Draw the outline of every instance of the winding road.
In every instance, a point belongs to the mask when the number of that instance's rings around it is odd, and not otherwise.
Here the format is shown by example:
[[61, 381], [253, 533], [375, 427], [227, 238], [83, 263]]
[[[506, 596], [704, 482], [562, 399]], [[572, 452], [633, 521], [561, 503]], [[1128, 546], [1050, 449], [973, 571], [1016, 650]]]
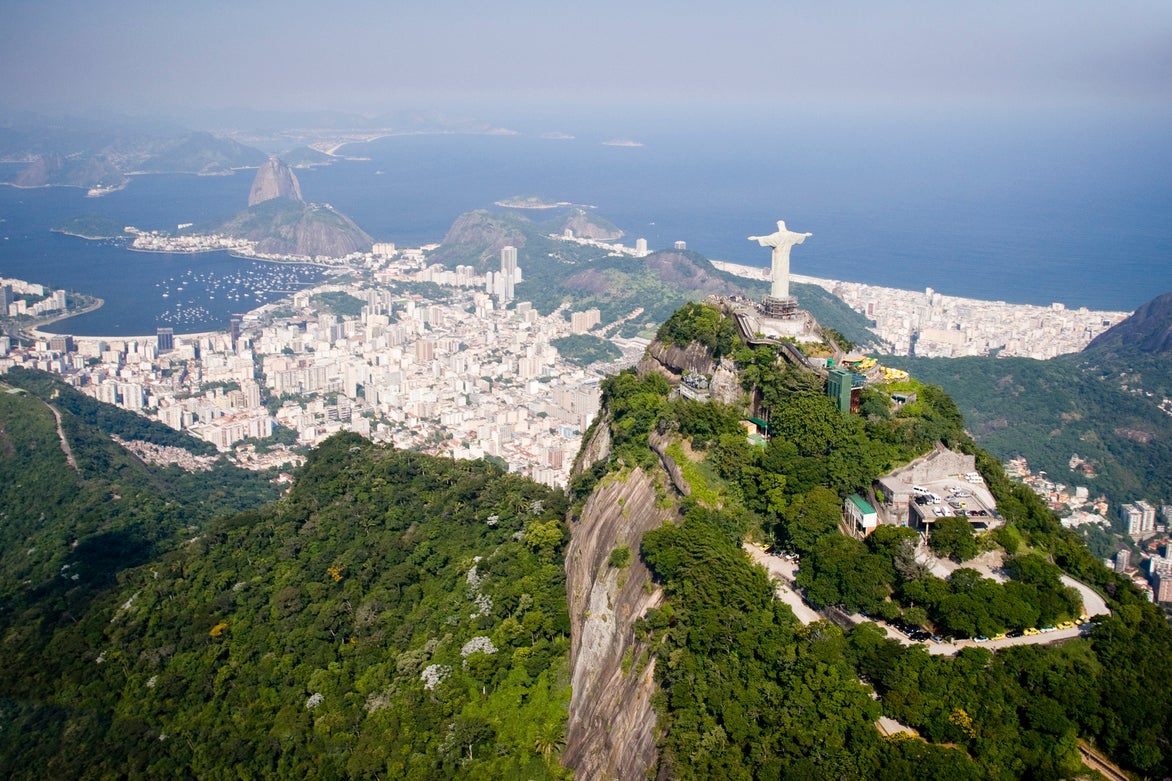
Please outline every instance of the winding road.
[[[1050, 644], [1081, 636], [1081, 627], [1077, 626], [1066, 629], [1057, 629], [1039, 634], [979, 642], [969, 639], [952, 642], [916, 641], [882, 621], [874, 621], [890, 637], [905, 645], [923, 644], [932, 655], [954, 655], [966, 647], [983, 647], [993, 650], [1016, 645], [1039, 644]], [[743, 547], [754, 562], [763, 566], [775, 582], [775, 596], [790, 606], [803, 625], [827, 618], [806, 603], [794, 589], [794, 585], [798, 564], [780, 557], [770, 555], [759, 545], [745, 542]], [[1088, 586], [1068, 576], [1062, 575], [1063, 583], [1078, 589], [1083, 598], [1084, 609], [1088, 617], [1110, 614], [1105, 600]], [[854, 614], [849, 617], [855, 624], [872, 620], [860, 614]]]

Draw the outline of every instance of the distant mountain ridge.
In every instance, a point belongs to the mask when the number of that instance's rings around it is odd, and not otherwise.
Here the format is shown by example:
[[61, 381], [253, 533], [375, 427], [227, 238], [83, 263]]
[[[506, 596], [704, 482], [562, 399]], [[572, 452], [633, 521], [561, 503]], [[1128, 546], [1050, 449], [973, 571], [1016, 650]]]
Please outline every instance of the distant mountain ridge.
[[86, 187], [116, 187], [125, 184], [128, 179], [115, 162], [103, 155], [85, 156], [65, 156], [55, 153], [48, 153], [40, 156], [19, 172], [12, 184], [21, 187], [40, 187], [54, 185]]
[[[568, 228], [577, 237], [606, 243], [624, 235], [623, 230], [599, 214], [569, 204], [561, 208], [549, 207], [522, 214], [507, 206], [502, 211], [478, 210], [461, 214], [452, 224], [439, 247], [429, 258], [450, 268], [467, 263], [481, 273], [499, 268], [500, 251], [503, 246], [516, 246], [524, 280], [516, 289], [517, 299], [531, 302], [541, 312], [552, 311], [565, 302], [577, 309], [599, 308], [603, 323], [628, 317], [637, 310], [619, 330], [628, 337], [657, 326], [686, 301], [699, 301], [711, 294], [759, 297], [768, 292], [767, 283], [732, 276], [719, 270], [697, 252], [667, 249], [639, 257], [603, 246], [561, 239]], [[875, 344], [875, 335], [868, 330], [866, 318], [826, 291], [814, 285], [794, 285], [801, 305], [823, 324], [832, 327], [860, 346]]]
[[218, 137], [206, 132], [196, 132], [179, 139], [168, 142], [144, 160], [133, 172], [160, 173], [191, 173], [208, 174], [227, 173], [236, 168], [249, 168], [262, 165], [267, 158], [263, 152], [230, 139]]
[[228, 174], [234, 169], [261, 166], [268, 157], [258, 149], [204, 131], [162, 136], [116, 129], [106, 129], [88, 134], [66, 134], [59, 136], [47, 130], [44, 138], [36, 138], [33, 131], [0, 133], [0, 153], [31, 161], [11, 178], [12, 185], [27, 187], [60, 186], [115, 189], [127, 184], [131, 173], [192, 173], [205, 175]]

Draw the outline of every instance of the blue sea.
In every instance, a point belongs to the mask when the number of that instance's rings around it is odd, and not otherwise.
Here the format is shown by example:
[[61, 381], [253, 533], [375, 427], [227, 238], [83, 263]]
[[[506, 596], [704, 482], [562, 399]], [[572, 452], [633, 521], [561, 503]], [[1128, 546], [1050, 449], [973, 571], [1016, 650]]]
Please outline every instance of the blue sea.
[[[346, 146], [341, 153], [357, 158], [297, 173], [305, 199], [329, 203], [348, 214], [375, 239], [409, 247], [439, 241], [459, 214], [518, 194], [586, 205], [627, 231], [626, 244], [645, 237], [652, 248], [670, 247], [676, 240], [712, 259], [766, 266], [770, 254], [746, 236], [772, 232], [777, 219], [813, 236], [792, 252], [793, 273], [993, 300], [1129, 311], [1172, 287], [1172, 155], [1164, 122], [1116, 116], [901, 118], [834, 117], [802, 120], [774, 116], [737, 125], [716, 117], [625, 125], [623, 134], [591, 130], [569, 138], [542, 138], [534, 130], [513, 135], [402, 135]], [[317, 279], [316, 271], [297, 281], [270, 275], [268, 266], [223, 255], [161, 255], [132, 252], [123, 247], [48, 232], [74, 215], [96, 213], [142, 229], [174, 230], [179, 223], [214, 223], [229, 217], [245, 205], [253, 171], [221, 177], [138, 175], [125, 190], [92, 200], [74, 188], [0, 189], [0, 274], [101, 296], [107, 304], [99, 311], [58, 323], [55, 330], [82, 335], [148, 334], [164, 324], [181, 333], [220, 328], [262, 292], [266, 295]], [[640, 146], [604, 145], [618, 135]]]

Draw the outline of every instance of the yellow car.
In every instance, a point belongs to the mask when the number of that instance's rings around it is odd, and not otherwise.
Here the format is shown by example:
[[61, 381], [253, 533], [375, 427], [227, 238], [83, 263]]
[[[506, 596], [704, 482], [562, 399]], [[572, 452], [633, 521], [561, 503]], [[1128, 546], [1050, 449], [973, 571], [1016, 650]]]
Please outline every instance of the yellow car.
[[1008, 633], [1002, 632], [992, 637], [992, 640], [995, 641], [1006, 639]]
[[1072, 628], [1076, 625], [1074, 621], [1065, 621], [1058, 624], [1058, 629], [1062, 630]]
[[1033, 636], [1041, 634], [1039, 629], [1030, 627], [1024, 630], [1023, 633], [1024, 636]]

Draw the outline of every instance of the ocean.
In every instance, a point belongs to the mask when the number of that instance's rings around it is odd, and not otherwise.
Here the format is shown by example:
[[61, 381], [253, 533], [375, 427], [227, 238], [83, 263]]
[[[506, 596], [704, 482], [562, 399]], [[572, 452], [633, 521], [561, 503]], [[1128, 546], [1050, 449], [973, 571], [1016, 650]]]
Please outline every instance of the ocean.
[[[542, 138], [533, 133], [510, 135], [401, 135], [344, 147], [342, 153], [356, 158], [297, 172], [305, 199], [333, 204], [377, 239], [408, 247], [439, 241], [458, 215], [518, 194], [586, 205], [624, 229], [628, 246], [642, 236], [653, 250], [681, 241], [709, 258], [767, 266], [770, 252], [746, 237], [773, 232], [776, 220], [813, 236], [792, 252], [793, 273], [1014, 303], [1129, 310], [1172, 288], [1172, 154], [1161, 126], [1125, 117], [1072, 117], [908, 120], [886, 119], [724, 123], [710, 116], [658, 126], [633, 124], [625, 139], [641, 145], [606, 145], [611, 136], [596, 130], [570, 138]], [[127, 189], [94, 200], [69, 187], [26, 190], [0, 186], [0, 274], [101, 296], [107, 305], [96, 312], [56, 324], [54, 330], [82, 335], [151, 334], [159, 325], [172, 325], [178, 334], [224, 327], [229, 317], [258, 299], [318, 277], [290, 280], [266, 264], [213, 255], [160, 255], [132, 252], [119, 245], [50, 233], [49, 229], [79, 214], [102, 215], [142, 229], [173, 230], [179, 223], [216, 223], [245, 206], [253, 171], [240, 171], [231, 176], [137, 175]]]

